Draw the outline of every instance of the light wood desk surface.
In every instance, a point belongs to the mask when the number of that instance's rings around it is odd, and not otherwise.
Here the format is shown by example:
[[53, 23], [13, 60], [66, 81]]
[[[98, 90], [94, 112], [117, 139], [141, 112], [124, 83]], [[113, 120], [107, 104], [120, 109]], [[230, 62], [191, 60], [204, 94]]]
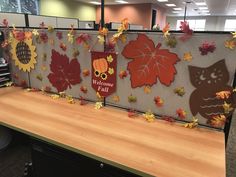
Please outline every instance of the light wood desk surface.
[[63, 99], [54, 100], [48, 96], [33, 92], [26, 92], [19, 88], [9, 87], [0, 89], [0, 124], [23, 132], [61, 146], [68, 149], [111, 164], [123, 169], [138, 173], [144, 176], [171, 177], [225, 177], [225, 155], [224, 134], [221, 132], [197, 128], [198, 129], [187, 129], [180, 125], [158, 120], [152, 123], [148, 123], [142, 118], [130, 119], [125, 111], [109, 107], [106, 107], [99, 110], [95, 110], [93, 105], [80, 106], [79, 104], [70, 105]]

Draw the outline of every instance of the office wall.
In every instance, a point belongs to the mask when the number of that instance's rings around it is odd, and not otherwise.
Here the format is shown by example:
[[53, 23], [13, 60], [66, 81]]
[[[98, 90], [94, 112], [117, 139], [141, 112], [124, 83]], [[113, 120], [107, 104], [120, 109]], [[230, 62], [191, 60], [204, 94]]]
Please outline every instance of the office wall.
[[[187, 19], [206, 19], [206, 22], [205, 31], [224, 31], [225, 20], [228, 19], [236, 19], [236, 16], [201, 16], [203, 17], [195, 16], [190, 16], [192, 17], [187, 17]], [[177, 19], [178, 20], [182, 20], [183, 18], [184, 17], [179, 17], [167, 16], [166, 21], [170, 23], [170, 28], [173, 30], [177, 29], [176, 28]]]
[[[145, 28], [150, 29], [151, 25], [151, 16], [152, 10], [153, 8], [157, 10], [157, 23], [162, 25], [163, 24], [165, 23], [165, 11], [157, 6], [153, 6], [152, 4], [148, 3], [146, 4], [138, 4], [118, 5], [106, 5], [105, 8], [105, 21], [106, 23], [111, 22], [120, 22], [123, 18], [127, 17], [128, 18], [130, 23], [132, 24], [136, 24], [141, 25]], [[100, 16], [101, 11], [100, 7], [97, 7], [97, 16], [96, 21], [99, 22], [101, 15]]]
[[40, 0], [40, 15], [45, 15], [62, 17], [77, 18], [81, 20], [94, 21], [96, 20], [96, 6], [87, 4], [72, 0]]

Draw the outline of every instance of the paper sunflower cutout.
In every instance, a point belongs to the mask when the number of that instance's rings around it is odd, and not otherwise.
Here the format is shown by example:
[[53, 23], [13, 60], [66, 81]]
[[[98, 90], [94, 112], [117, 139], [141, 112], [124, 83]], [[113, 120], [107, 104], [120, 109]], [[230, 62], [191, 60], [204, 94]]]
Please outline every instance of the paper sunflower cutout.
[[37, 55], [35, 51], [36, 47], [32, 44], [32, 39], [26, 39], [22, 41], [19, 41], [14, 38], [13, 37], [11, 45], [12, 49], [11, 48], [12, 59], [15, 60], [15, 65], [18, 66], [19, 69], [24, 71], [25, 72], [30, 72], [32, 68], [33, 70], [36, 63], [36, 59]]

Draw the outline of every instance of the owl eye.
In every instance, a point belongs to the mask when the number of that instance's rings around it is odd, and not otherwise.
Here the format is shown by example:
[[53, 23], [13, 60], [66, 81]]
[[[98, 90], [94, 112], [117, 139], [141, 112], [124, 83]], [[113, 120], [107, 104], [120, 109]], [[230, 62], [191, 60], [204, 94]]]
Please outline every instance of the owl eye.
[[215, 79], [216, 77], [217, 79], [217, 75], [213, 72], [212, 74], [211, 72], [211, 78]]
[[200, 76], [200, 80], [205, 81], [203, 80], [207, 80], [206, 79], [203, 74], [201, 75]]

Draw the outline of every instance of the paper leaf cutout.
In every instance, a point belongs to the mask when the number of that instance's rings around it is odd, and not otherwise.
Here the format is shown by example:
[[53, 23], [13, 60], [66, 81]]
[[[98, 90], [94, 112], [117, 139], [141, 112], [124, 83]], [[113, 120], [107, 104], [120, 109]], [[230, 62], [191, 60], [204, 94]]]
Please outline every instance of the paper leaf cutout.
[[225, 100], [223, 106], [224, 112], [225, 114], [229, 114], [232, 110], [233, 112], [234, 107], [233, 109], [230, 103], [229, 105]]
[[175, 36], [168, 36], [166, 39], [166, 45], [170, 47], [171, 48], [175, 48], [177, 44], [177, 41]]
[[120, 79], [125, 79], [123, 78], [127, 77], [128, 74], [126, 70], [121, 70], [119, 74]]
[[216, 97], [219, 99], [228, 99], [230, 97], [231, 93], [230, 91], [221, 91], [216, 93]]
[[41, 74], [37, 74], [39, 75], [36, 75], [36, 77], [39, 81], [43, 81], [43, 76]]
[[133, 118], [138, 116], [138, 112], [133, 109], [129, 109], [131, 110], [128, 110], [128, 117]]
[[183, 87], [179, 87], [174, 89], [174, 93], [177, 94], [177, 95], [182, 97], [185, 93], [185, 88]]
[[155, 120], [155, 116], [150, 110], [146, 112], [143, 114], [143, 115], [147, 122], [154, 122]]
[[112, 98], [113, 101], [117, 103], [120, 101], [120, 97], [118, 95], [114, 95]]
[[95, 105], [95, 109], [99, 110], [100, 109], [103, 107], [103, 103], [101, 102], [96, 102]]
[[90, 70], [86, 69], [84, 69], [82, 73], [83, 73], [83, 77], [86, 77], [90, 75]]
[[168, 22], [162, 30], [164, 38], [166, 38], [170, 35], [169, 31], [170, 29], [170, 25]]
[[73, 51], [73, 57], [75, 58], [79, 56], [80, 54], [79, 50], [76, 48], [74, 48]]
[[133, 103], [137, 102], [137, 97], [132, 95], [132, 94], [128, 96], [128, 101], [129, 103]]
[[184, 126], [186, 128], [190, 128], [190, 129], [194, 128], [198, 126], [198, 119], [197, 119], [193, 117], [193, 118], [192, 122], [188, 123], [185, 123]]
[[57, 31], [56, 35], [59, 40], [61, 40], [63, 37], [63, 35], [61, 31]]
[[81, 86], [80, 89], [80, 91], [84, 93], [85, 95], [88, 91], [88, 90], [86, 86]]
[[162, 107], [164, 103], [163, 99], [158, 96], [157, 95], [154, 99], [154, 101], [157, 107]]
[[75, 101], [71, 95], [67, 95], [66, 98], [68, 103], [71, 104], [75, 104]]
[[232, 50], [234, 50], [235, 49], [236, 43], [234, 40], [226, 40], [224, 44], [226, 48], [228, 48]]
[[213, 53], [215, 51], [216, 47], [214, 43], [215, 42], [210, 43], [208, 42], [204, 42], [204, 44], [203, 42], [199, 48], [200, 53], [201, 51], [201, 55], [207, 55], [209, 51], [210, 52]]
[[190, 38], [191, 38], [192, 34], [193, 34], [193, 30], [192, 29], [191, 30], [187, 21], [182, 21], [181, 24], [180, 28], [181, 30], [184, 34], [180, 36], [180, 40], [182, 40], [184, 42]]
[[211, 120], [210, 118], [210, 125], [214, 127], [220, 128], [224, 126], [227, 120], [227, 118], [223, 115], [216, 115], [218, 116], [213, 116]]
[[230, 33], [232, 34], [232, 38], [236, 38], [236, 32], [235, 32]]
[[66, 45], [62, 42], [60, 44], [60, 48], [64, 51], [68, 50], [67, 49]]
[[71, 88], [73, 84], [74, 85], [78, 84], [81, 82], [80, 73], [81, 73], [80, 69], [80, 65], [77, 59], [72, 59], [70, 62], [69, 59], [66, 55], [62, 55], [56, 51], [54, 50], [52, 50], [52, 55], [51, 59], [52, 59], [50, 66], [51, 72], [48, 76], [48, 78], [50, 82], [58, 91], [59, 92], [65, 91], [68, 87]]
[[46, 32], [41, 32], [39, 35], [40, 38], [43, 43], [47, 43], [48, 41], [48, 36]]
[[184, 61], [191, 61], [193, 57], [192, 56], [191, 52], [187, 52], [183, 54], [185, 55], [183, 57]]
[[174, 81], [174, 77], [177, 72], [175, 66], [176, 63], [180, 60], [176, 54], [171, 52], [167, 49], [160, 49], [161, 46], [160, 42], [155, 48], [154, 42], [150, 39], [144, 34], [138, 34], [138, 39], [131, 41], [127, 44], [122, 52], [122, 55], [127, 58], [133, 60], [128, 63], [128, 69], [131, 76], [131, 84], [132, 88], [140, 87], [146, 85], [152, 86], [157, 83], [157, 78], [159, 78], [160, 82], [165, 85], [168, 86]]
[[145, 86], [144, 89], [144, 93], [149, 94], [151, 93], [151, 87], [149, 86]]
[[167, 116], [162, 116], [161, 119], [171, 123], [176, 122], [176, 121], [173, 117]]
[[187, 114], [186, 111], [185, 111], [181, 108], [180, 108], [176, 110], [176, 113], [180, 119], [185, 119]]

